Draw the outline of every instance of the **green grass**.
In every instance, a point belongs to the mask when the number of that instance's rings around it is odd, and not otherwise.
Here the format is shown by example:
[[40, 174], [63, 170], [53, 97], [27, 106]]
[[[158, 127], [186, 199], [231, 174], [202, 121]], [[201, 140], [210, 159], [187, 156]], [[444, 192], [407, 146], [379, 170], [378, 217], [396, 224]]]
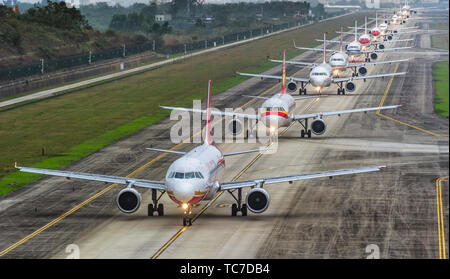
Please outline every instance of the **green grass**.
[[433, 79], [435, 86], [435, 110], [438, 115], [449, 118], [449, 78], [448, 80], [449, 74], [449, 61], [443, 61], [434, 63], [432, 67]]
[[[434, 48], [439, 48], [448, 50], [449, 48], [449, 35], [448, 33], [446, 34], [439, 34], [431, 35], [431, 46]], [[438, 21], [430, 24], [430, 29], [433, 30], [447, 30], [448, 32], [448, 21]]]
[[[335, 30], [352, 23], [355, 18], [361, 21], [366, 14], [362, 13], [327, 22], [321, 23], [242, 45], [188, 59], [184, 61], [164, 66], [158, 69], [82, 90], [78, 92], [27, 105], [16, 109], [0, 113], [0, 178], [0, 194], [4, 194], [36, 179], [41, 176], [18, 172], [12, 167], [15, 161], [24, 166], [58, 169], [68, 165], [96, 151], [167, 117], [171, 111], [160, 110], [158, 104], [167, 104], [177, 106], [190, 106], [193, 99], [205, 99], [208, 78], [213, 80], [213, 95], [221, 92], [243, 81], [246, 77], [236, 76], [235, 71], [260, 72], [277, 65], [266, 61], [266, 56], [271, 55], [279, 58], [284, 48], [290, 58], [300, 52], [293, 48], [293, 38], [301, 46], [314, 46], [318, 44], [315, 40], [322, 32]], [[46, 152], [42, 155], [43, 147]]]

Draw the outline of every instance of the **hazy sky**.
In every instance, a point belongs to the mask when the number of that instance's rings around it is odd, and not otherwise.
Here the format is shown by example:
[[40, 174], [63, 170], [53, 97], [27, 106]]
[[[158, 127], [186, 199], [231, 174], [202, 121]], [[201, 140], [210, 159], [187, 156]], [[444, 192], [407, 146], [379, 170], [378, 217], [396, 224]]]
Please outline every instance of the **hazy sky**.
[[[147, 3], [150, 1], [148, 0], [89, 0], [90, 3], [101, 2], [108, 2], [115, 3], [119, 2], [120, 4], [128, 6], [134, 3]], [[213, 3], [233, 2], [258, 2], [271, 1], [269, 0], [206, 0], [206, 2]], [[40, 0], [18, 0], [21, 2], [32, 2], [30, 3], [40, 2]], [[305, 1], [303, 0], [290, 0], [293, 1]], [[165, 1], [170, 1], [168, 0], [162, 0]]]

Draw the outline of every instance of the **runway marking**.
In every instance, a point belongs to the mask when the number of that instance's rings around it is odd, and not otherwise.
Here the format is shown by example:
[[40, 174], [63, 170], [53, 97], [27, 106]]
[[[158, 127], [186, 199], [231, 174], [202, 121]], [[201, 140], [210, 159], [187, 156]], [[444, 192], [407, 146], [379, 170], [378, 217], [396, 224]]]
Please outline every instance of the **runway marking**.
[[444, 176], [446, 177], [441, 177], [436, 180], [436, 198], [438, 221], [438, 228], [439, 258], [442, 259], [446, 259], [446, 253], [445, 248], [446, 250], [445, 236], [444, 217], [443, 212], [442, 197], [442, 193], [441, 186], [442, 182], [448, 182], [448, 176]]
[[[190, 226], [185, 225], [166, 242], [150, 259], [156, 259]], [[207, 209], [225, 192], [219, 191], [215, 197], [202, 208], [200, 212], [196, 214], [192, 220], [194, 223], [201, 215]], [[240, 171], [231, 181], [233, 182], [240, 178], [264, 153], [259, 153], [255, 158]], [[319, 96], [304, 109], [304, 112], [308, 111], [312, 106], [314, 104], [321, 98]], [[280, 134], [280, 136], [284, 134], [295, 122], [291, 122], [291, 124], [283, 130]], [[274, 143], [272, 142], [266, 146], [266, 151]]]
[[[421, 128], [407, 123], [396, 119], [392, 117], [385, 115], [380, 112], [380, 110], [376, 110], [376, 115], [380, 116], [398, 123], [423, 132], [437, 137], [448, 137], [448, 135], [441, 135]], [[383, 96], [380, 102], [379, 107], [383, 106], [384, 103], [388, 93], [392, 84], [392, 82], [395, 76], [392, 76], [389, 81], [386, 88]], [[397, 63], [394, 69], [394, 73], [396, 73], [398, 69], [400, 63]]]
[[[95, 194], [83, 202], [77, 205], [68, 211], [53, 220], [20, 240], [0, 252], [0, 257], [1, 257], [23, 244], [42, 232], [63, 220], [65, 218], [77, 211], [84, 206], [90, 202], [96, 199], [117, 186], [119, 185], [115, 183], [110, 185], [101, 191]], [[151, 165], [168, 155], [170, 153], [162, 153], [156, 157], [129, 174], [125, 177], [131, 177]], [[267, 89], [257, 96], [262, 96], [266, 94], [270, 91], [280, 85], [277, 82], [276, 84]], [[183, 141], [169, 149], [174, 151], [184, 145], [187, 141]], [[256, 101], [255, 98], [248, 101], [238, 108], [243, 108]], [[202, 129], [197, 131], [194, 135], [190, 136], [189, 140], [196, 136], [204, 130]], [[293, 74], [294, 76], [307, 68], [303, 68]], [[223, 118], [213, 123], [212, 127], [213, 126], [217, 125], [218, 122], [223, 120], [224, 116]]]

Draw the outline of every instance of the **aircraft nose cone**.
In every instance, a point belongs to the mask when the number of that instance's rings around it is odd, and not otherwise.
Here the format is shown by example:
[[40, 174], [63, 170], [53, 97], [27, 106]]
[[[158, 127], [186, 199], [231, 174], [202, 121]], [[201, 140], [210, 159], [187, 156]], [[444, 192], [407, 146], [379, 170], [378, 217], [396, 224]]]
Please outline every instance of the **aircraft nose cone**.
[[279, 123], [280, 119], [278, 115], [277, 115], [271, 114], [273, 115], [267, 115], [261, 119], [263, 123], [264, 123], [266, 127], [271, 128], [269, 127], [277, 128], [279, 127]]
[[187, 183], [177, 183], [173, 189], [173, 194], [177, 201], [178, 200], [180, 202], [185, 203], [190, 201], [194, 196], [194, 186]]

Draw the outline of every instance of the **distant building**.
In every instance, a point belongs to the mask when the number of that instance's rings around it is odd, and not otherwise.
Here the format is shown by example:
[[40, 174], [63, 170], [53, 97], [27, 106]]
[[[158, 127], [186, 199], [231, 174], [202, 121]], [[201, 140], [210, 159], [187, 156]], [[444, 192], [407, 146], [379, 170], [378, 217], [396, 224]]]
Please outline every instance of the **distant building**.
[[155, 15], [155, 21], [158, 22], [163, 22], [170, 21], [172, 20], [172, 16], [169, 14], [161, 14], [159, 15]]
[[18, 0], [4, 0], [3, 3], [5, 6], [13, 7], [17, 5]]

